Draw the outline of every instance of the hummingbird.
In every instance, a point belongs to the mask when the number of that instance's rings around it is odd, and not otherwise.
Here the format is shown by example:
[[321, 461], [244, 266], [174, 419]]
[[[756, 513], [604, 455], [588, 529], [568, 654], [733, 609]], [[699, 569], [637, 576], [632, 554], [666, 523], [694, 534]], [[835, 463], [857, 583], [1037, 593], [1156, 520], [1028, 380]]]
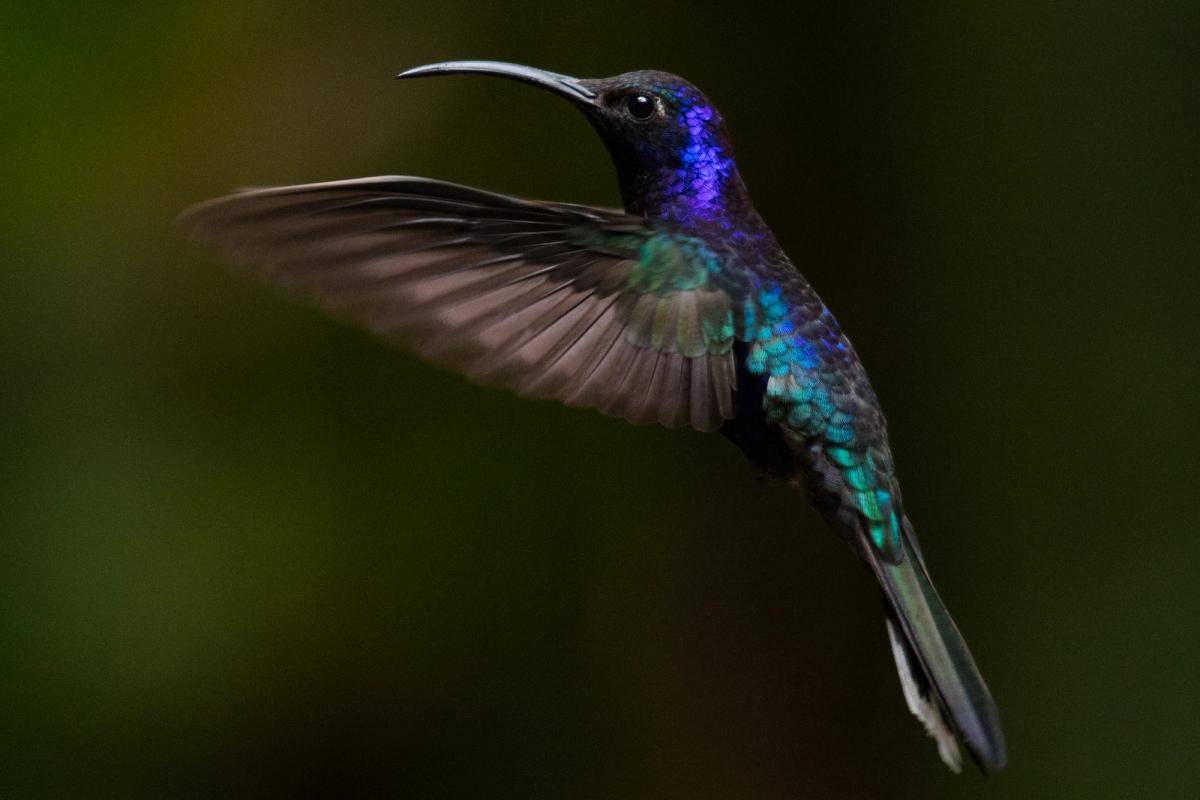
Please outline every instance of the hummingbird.
[[1005, 766], [1006, 752], [997, 709], [962, 637], [932, 583], [899, 487], [883, 413], [860, 359], [840, 326], [756, 211], [738, 169], [723, 116], [698, 88], [671, 73], [638, 70], [603, 79], [583, 79], [498, 61], [451, 61], [408, 69], [398, 79], [474, 73], [516, 80], [564, 98], [582, 112], [608, 149], [624, 203], [620, 210], [556, 202], [536, 202], [431, 179], [391, 176], [248, 190], [196, 205], [182, 217], [194, 238], [212, 244], [231, 262], [284, 291], [475, 382], [599, 411], [631, 421], [722, 432], [741, 449], [757, 472], [800, 491], [873, 573], [882, 589], [886, 630], [907, 705], [935, 740], [940, 757], [955, 773], [961, 769], [960, 741], [985, 772]]

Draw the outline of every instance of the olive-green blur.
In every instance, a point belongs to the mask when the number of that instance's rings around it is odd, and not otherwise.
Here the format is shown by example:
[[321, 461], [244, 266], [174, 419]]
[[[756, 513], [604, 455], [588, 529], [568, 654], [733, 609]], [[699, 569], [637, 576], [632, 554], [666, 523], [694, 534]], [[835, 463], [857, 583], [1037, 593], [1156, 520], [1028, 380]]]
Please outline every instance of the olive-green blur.
[[[1198, 528], [1200, 119], [1196, 4], [951, 4], [766, 11], [731, 3], [439, 3], [8, 3], [0, 7], [0, 376], [0, 796], [10, 798], [393, 797], [416, 798], [1196, 798], [1200, 791], [1200, 533]], [[426, 175], [526, 197], [617, 205], [616, 183], [602, 146], [571, 104], [531, 88], [479, 76], [396, 83], [401, 68], [458, 57], [504, 59], [586, 77], [654, 67], [685, 75], [723, 109], [756, 205], [854, 340], [888, 414], [902, 486], [933, 575], [994, 693], [1009, 738], [1010, 766], [998, 775], [950, 774], [900, 696], [874, 581], [798, 496], [756, 480], [735, 448], [720, 436], [650, 428], [469, 385], [226, 270], [172, 226], [185, 205], [238, 188], [386, 174]]]

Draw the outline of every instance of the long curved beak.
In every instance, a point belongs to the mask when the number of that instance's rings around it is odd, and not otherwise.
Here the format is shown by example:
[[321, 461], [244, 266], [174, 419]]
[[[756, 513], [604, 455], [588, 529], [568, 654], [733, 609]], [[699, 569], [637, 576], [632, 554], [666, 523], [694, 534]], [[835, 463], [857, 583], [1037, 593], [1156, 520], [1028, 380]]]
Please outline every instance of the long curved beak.
[[538, 87], [564, 97], [581, 106], [594, 106], [597, 94], [576, 78], [517, 64], [496, 61], [476, 60], [443, 62], [411, 68], [395, 76], [400, 79], [456, 74], [477, 73], [507, 78]]

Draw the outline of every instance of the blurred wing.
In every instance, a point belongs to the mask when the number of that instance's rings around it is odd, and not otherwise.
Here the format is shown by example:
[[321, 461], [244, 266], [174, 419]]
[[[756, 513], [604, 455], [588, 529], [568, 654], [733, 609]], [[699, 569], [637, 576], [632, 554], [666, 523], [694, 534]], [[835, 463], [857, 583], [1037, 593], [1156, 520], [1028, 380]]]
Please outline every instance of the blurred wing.
[[732, 299], [728, 288], [709, 285], [716, 263], [700, 242], [621, 212], [561, 204], [536, 203], [420, 178], [383, 177], [248, 191], [204, 203], [187, 211], [182, 221], [198, 239], [213, 243], [227, 258], [271, 283], [439, 364], [452, 367], [478, 383], [509, 388], [523, 395], [595, 408], [631, 421], [712, 430], [733, 415]]

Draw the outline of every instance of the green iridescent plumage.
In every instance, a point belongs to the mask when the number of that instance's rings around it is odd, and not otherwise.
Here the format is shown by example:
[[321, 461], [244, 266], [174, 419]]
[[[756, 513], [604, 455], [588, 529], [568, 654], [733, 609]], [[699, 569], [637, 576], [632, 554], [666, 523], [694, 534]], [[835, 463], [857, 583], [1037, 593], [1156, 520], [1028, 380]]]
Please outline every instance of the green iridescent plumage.
[[628, 304], [625, 321], [629, 338], [639, 345], [664, 352], [680, 352], [690, 357], [728, 353], [735, 339], [751, 344], [742, 368], [749, 374], [766, 377], [764, 412], [768, 419], [805, 441], [823, 440], [848, 489], [848, 498], [860, 512], [871, 543], [888, 562], [898, 560], [901, 527], [896, 507], [895, 477], [889, 473], [890, 459], [875, 456], [887, 446], [875, 400], [848, 343], [823, 305], [816, 316], [818, 326], [803, 317], [813, 303], [794, 305], [780, 283], [766, 283], [741, 265], [736, 253], [720, 253], [700, 238], [665, 231], [605, 236], [589, 230], [578, 241], [621, 253], [633, 263], [624, 289], [642, 297]]

